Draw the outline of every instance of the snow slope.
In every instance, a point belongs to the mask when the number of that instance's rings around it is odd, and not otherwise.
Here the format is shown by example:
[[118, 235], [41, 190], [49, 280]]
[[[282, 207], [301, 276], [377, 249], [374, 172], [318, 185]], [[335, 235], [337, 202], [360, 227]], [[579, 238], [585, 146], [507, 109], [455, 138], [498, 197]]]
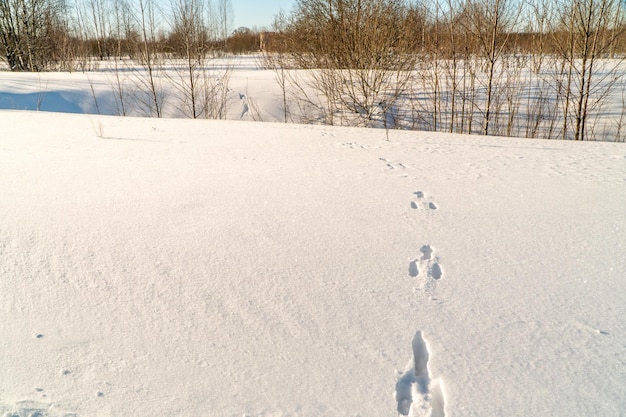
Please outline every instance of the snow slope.
[[620, 144], [559, 142], [392, 131], [387, 143], [383, 131], [265, 123], [139, 119], [0, 110], [0, 392], [0, 414], [11, 416], [262, 416], [538, 416], [620, 416], [626, 412], [626, 149]]

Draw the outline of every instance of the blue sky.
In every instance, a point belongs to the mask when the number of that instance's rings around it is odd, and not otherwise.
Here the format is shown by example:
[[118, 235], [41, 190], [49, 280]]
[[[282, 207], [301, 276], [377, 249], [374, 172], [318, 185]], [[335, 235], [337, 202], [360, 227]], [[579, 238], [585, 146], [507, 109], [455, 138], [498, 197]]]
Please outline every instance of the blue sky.
[[289, 13], [296, 0], [232, 0], [234, 12], [234, 28], [245, 26], [250, 28], [255, 27], [260, 28], [265, 27], [269, 29], [273, 21], [274, 17], [281, 9]]

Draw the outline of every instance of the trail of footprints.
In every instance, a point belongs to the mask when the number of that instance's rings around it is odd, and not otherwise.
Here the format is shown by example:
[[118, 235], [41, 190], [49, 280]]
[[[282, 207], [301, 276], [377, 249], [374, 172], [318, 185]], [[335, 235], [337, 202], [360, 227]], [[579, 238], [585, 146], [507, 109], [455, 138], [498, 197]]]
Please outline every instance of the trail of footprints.
[[[397, 402], [397, 413], [402, 416], [417, 417], [445, 417], [445, 399], [443, 382], [441, 378], [432, 378], [428, 365], [431, 355], [431, 351], [422, 331], [418, 329], [412, 341], [412, 358], [404, 372], [399, 373], [395, 388], [394, 396]], [[444, 272], [434, 247], [425, 243], [419, 250], [417, 256], [409, 260], [408, 275], [412, 278], [425, 278], [422, 288], [431, 300], [437, 300], [433, 295], [435, 285], [443, 278]], [[411, 209], [416, 210], [434, 211], [438, 210], [438, 204], [422, 191], [415, 191], [410, 202]], [[386, 164], [386, 168], [390, 171], [411, 169], [408, 165], [380, 157], [379, 160]]]
[[[422, 331], [418, 330], [413, 338], [412, 345], [413, 356], [405, 371], [399, 375], [395, 389], [395, 398], [397, 402], [397, 411], [399, 415], [413, 417], [445, 417], [445, 400], [443, 382], [440, 378], [432, 378], [428, 365], [431, 355], [431, 351]], [[426, 277], [424, 289], [432, 298], [432, 291], [436, 282], [443, 278], [443, 269], [432, 245], [425, 244], [419, 250], [420, 254], [409, 261], [408, 273], [411, 278]], [[416, 191], [411, 202], [411, 208], [418, 209], [437, 210], [437, 205], [421, 191]]]
[[[411, 278], [424, 277], [427, 279], [424, 287], [427, 293], [433, 297], [431, 293], [435, 282], [439, 281], [443, 276], [443, 270], [439, 258], [434, 255], [435, 251], [433, 247], [429, 245], [423, 245], [420, 249], [421, 254], [409, 261], [408, 273]], [[437, 206], [433, 200], [422, 191], [413, 192], [414, 198], [410, 203], [412, 209], [418, 209], [437, 210]]]
[[387, 159], [383, 157], [380, 157], [379, 160], [382, 161], [386, 164], [387, 170], [407, 169], [411, 168], [407, 165], [403, 163], [399, 162], [395, 162]]

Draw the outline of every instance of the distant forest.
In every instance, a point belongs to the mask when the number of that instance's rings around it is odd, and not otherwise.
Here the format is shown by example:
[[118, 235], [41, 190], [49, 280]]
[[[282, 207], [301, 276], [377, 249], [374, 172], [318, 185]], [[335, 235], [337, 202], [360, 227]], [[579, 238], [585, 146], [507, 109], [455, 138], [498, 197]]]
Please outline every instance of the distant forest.
[[[152, 0], [77, 0], [76, 4], [63, 0], [0, 0], [0, 52], [12, 71], [72, 70], [84, 58], [108, 59], [114, 57], [140, 58], [146, 49], [173, 57], [185, 57], [191, 47], [197, 55], [215, 52], [249, 53], [258, 51], [309, 52], [329, 64], [344, 66], [366, 65], [364, 58], [387, 62], [383, 55], [434, 54], [438, 57], [485, 55], [492, 60], [498, 55], [511, 53], [541, 55], [567, 54], [576, 57], [590, 53], [608, 58], [626, 52], [626, 22], [624, 18], [625, 0], [532, 0], [521, 3], [517, 0], [297, 0], [295, 10], [289, 15], [278, 15], [272, 28], [233, 28], [232, 0], [173, 0], [168, 5]], [[306, 64], [324, 64], [317, 60]]]

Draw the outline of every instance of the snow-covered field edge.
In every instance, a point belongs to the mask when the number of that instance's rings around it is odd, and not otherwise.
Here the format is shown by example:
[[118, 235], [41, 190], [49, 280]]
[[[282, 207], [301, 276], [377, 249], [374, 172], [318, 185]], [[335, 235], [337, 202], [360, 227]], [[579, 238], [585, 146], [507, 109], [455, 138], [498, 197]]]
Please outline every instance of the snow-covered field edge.
[[[130, 60], [94, 61], [92, 71], [68, 73], [22, 73], [0, 72], [0, 108], [127, 116], [181, 118], [200, 118], [371, 127], [410, 130], [455, 132], [481, 134], [485, 107], [485, 76], [475, 64], [470, 62], [473, 89], [465, 91], [460, 88], [470, 82], [461, 75], [454, 79], [442, 69], [450, 65], [442, 62], [436, 80], [430, 62], [423, 62], [398, 97], [388, 98], [395, 102], [388, 108], [370, 109], [371, 117], [330, 103], [324, 92], [314, 89], [315, 78], [327, 75], [301, 70], [267, 70], [263, 55], [245, 55], [208, 59], [205, 65], [190, 69], [194, 75], [194, 97], [191, 96], [189, 70], [179, 60], [165, 60], [154, 69], [155, 83], [150, 85], [143, 67]], [[559, 73], [547, 63], [544, 71], [538, 74], [533, 71], [530, 58], [522, 56], [508, 59], [506, 69], [502, 67], [491, 109], [490, 135], [512, 136], [534, 138], [570, 138], [575, 121], [571, 113], [565, 121], [559, 113], [566, 104], [558, 95]], [[624, 59], [601, 59], [595, 63], [593, 87], [586, 119], [586, 136], [588, 140], [619, 142], [626, 140], [626, 78], [621, 75], [626, 68]], [[380, 87], [395, 95], [393, 85]], [[382, 101], [387, 99], [385, 91], [376, 92]], [[435, 80], [439, 90], [435, 93], [432, 86]], [[464, 67], [463, 60], [454, 64]], [[573, 107], [574, 96], [568, 106]], [[550, 55], [543, 60], [550, 62]], [[516, 63], [514, 70], [508, 67]]]

